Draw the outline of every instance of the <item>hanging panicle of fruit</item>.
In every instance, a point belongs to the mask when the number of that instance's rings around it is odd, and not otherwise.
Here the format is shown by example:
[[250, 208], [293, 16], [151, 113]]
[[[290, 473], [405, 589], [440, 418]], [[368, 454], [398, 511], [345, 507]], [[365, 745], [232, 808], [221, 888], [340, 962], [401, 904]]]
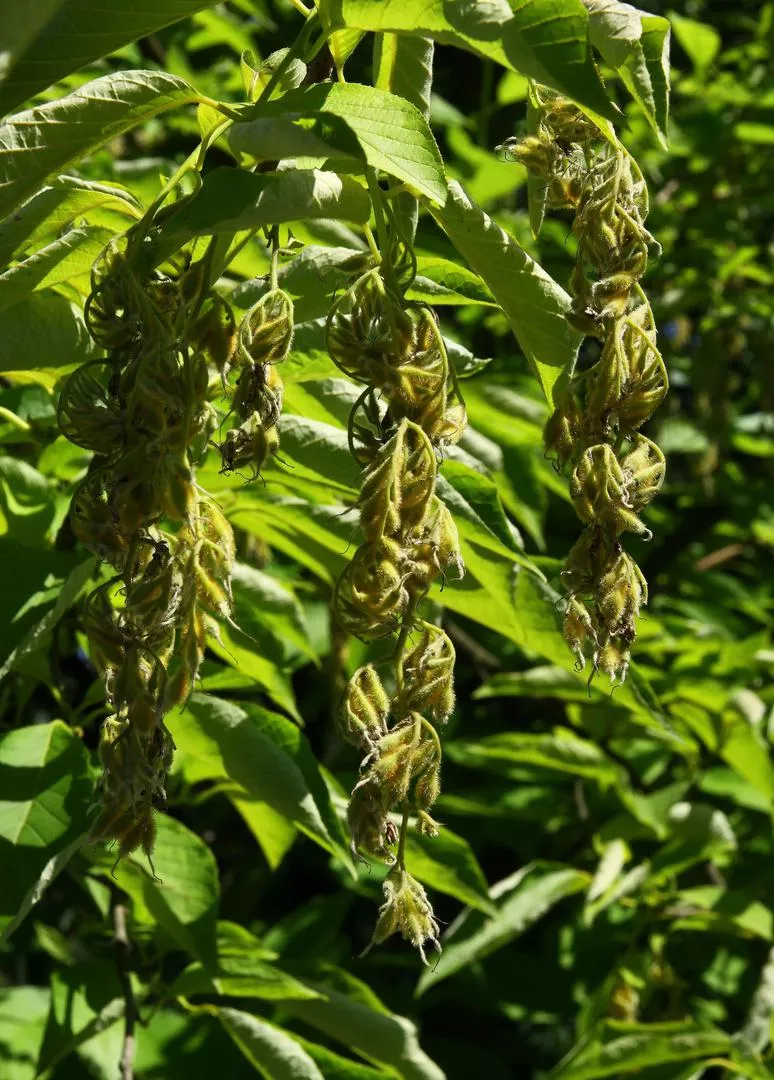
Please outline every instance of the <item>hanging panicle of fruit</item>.
[[546, 207], [571, 211], [579, 249], [571, 280], [572, 308], [567, 317], [574, 328], [598, 342], [593, 364], [580, 364], [560, 377], [554, 392], [554, 409], [544, 429], [545, 447], [560, 468], [570, 467], [570, 497], [584, 528], [561, 571], [567, 591], [563, 634], [581, 669], [590, 655], [594, 670], [606, 673], [613, 682], [625, 680], [640, 609], [647, 603], [648, 587], [641, 570], [622, 545], [622, 534], [630, 532], [648, 539], [651, 534], [639, 515], [659, 491], [665, 472], [664, 456], [657, 445], [639, 431], [668, 393], [667, 373], [657, 346], [653, 314], [641, 282], [654, 241], [645, 226], [649, 194], [639, 167], [608, 126], [603, 131], [573, 103], [550, 89], [533, 85], [530, 92], [528, 137], [510, 140], [497, 149], [528, 168], [533, 229], [538, 230]]
[[391, 645], [383, 662], [361, 666], [348, 682], [338, 711], [340, 731], [362, 754], [360, 777], [351, 795], [348, 814], [353, 850], [388, 861], [390, 868], [384, 883], [384, 899], [371, 944], [379, 943], [398, 931], [424, 955], [427, 943], [439, 949], [437, 923], [425, 891], [406, 869], [405, 844], [411, 818], [421, 833], [432, 836], [439, 830], [429, 813], [440, 792], [441, 749], [438, 731], [453, 710], [455, 650], [445, 630], [422, 617], [419, 605], [433, 582], [451, 572], [460, 577], [464, 571], [458, 535], [451, 513], [436, 491], [436, 479], [443, 448], [459, 440], [465, 425], [465, 410], [436, 318], [430, 309], [405, 299], [415, 271], [413, 255], [379, 189], [373, 186], [374, 206], [383, 248], [378, 262], [362, 273], [336, 301], [327, 320], [327, 342], [331, 358], [344, 373], [365, 386], [349, 417], [350, 446], [364, 473], [358, 505], [362, 541], [335, 586], [333, 611], [343, 629], [367, 642], [388, 638]]

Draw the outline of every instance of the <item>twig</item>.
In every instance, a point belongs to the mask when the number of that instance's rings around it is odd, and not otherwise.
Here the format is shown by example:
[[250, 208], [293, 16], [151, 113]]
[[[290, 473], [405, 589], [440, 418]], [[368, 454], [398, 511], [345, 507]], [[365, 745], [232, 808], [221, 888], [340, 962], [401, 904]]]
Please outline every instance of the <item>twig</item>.
[[587, 821], [590, 816], [588, 806], [586, 801], [583, 781], [580, 777], [576, 779], [574, 786], [574, 796], [578, 815], [581, 821]]
[[745, 545], [737, 542], [728, 545], [703, 556], [695, 564], [696, 570], [705, 571], [713, 568], [736, 557], [744, 552]]
[[500, 660], [493, 654], [479, 643], [458, 624], [452, 620], [446, 619], [446, 629], [453, 642], [471, 655], [472, 659], [483, 668], [494, 670], [502, 666]]
[[121, 1080], [134, 1080], [135, 1028], [138, 1018], [138, 1010], [131, 982], [129, 963], [129, 955], [132, 947], [127, 932], [126, 917], [127, 913], [126, 906], [115, 897], [112, 908], [113, 937], [118, 977], [125, 1002], [125, 1018], [124, 1035], [119, 1067]]

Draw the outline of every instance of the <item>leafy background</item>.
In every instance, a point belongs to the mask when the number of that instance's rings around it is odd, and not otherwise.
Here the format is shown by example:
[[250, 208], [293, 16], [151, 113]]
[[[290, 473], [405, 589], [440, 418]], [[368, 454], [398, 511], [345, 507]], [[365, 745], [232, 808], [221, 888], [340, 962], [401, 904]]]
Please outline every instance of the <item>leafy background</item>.
[[[78, 620], [78, 601], [99, 569], [77, 547], [66, 522], [69, 495], [87, 457], [56, 434], [56, 388], [91, 348], [79, 314], [90, 264], [111, 233], [127, 227], [199, 139], [187, 81], [215, 99], [241, 100], [240, 52], [250, 48], [259, 60], [293, 40], [301, 20], [290, 4], [242, 0], [214, 6], [177, 0], [124, 7], [109, 0], [98, 36], [88, 2], [11, 4], [0, 18], [8, 53], [0, 55], [0, 111], [57, 102], [93, 79], [132, 68], [158, 73], [105, 101], [106, 145], [71, 164], [95, 139], [71, 112], [17, 163], [7, 127], [0, 141], [0, 372], [0, 552], [4, 574], [0, 603], [0, 1076], [13, 1080], [117, 1077], [128, 996], [138, 1003], [136, 1075], [149, 1078], [250, 1077], [546, 1077], [568, 1080], [635, 1075], [655, 1080], [774, 1075], [770, 1049], [774, 988], [772, 591], [774, 421], [771, 182], [773, 5], [693, 1], [670, 15], [673, 30], [670, 147], [657, 137], [666, 120], [654, 66], [649, 97], [616, 52], [615, 25], [590, 24], [611, 96], [624, 108], [623, 139], [641, 163], [653, 193], [649, 226], [664, 248], [647, 277], [673, 390], [648, 431], [668, 453], [667, 484], [650, 512], [651, 544], [634, 543], [652, 590], [629, 682], [613, 692], [572, 672], [552, 603], [561, 561], [578, 530], [565, 485], [542, 455], [543, 387], [551, 391], [551, 363], [529, 335], [561, 294], [523, 274], [515, 246], [495, 268], [475, 245], [463, 251], [466, 195], [434, 207], [433, 171], [403, 162], [428, 200], [419, 224], [417, 296], [437, 306], [463, 382], [472, 428], [444, 466], [444, 493], [460, 524], [469, 576], [434, 596], [458, 651], [458, 706], [446, 733], [440, 839], [411, 841], [408, 866], [432, 892], [445, 929], [443, 957], [429, 970], [398, 940], [357, 959], [370, 934], [384, 868], [353, 864], [341, 820], [357, 761], [335, 735], [330, 715], [344, 675], [362, 660], [363, 646], [342, 641], [328, 619], [329, 588], [347, 556], [358, 477], [342, 430], [355, 390], [326, 359], [319, 322], [353, 252], [363, 248], [357, 190], [288, 211], [265, 200], [305, 246], [280, 272], [302, 319], [286, 378], [281, 460], [247, 488], [206, 467], [202, 477], [240, 531], [236, 623], [206, 660], [201, 693], [169, 721], [178, 749], [153, 872], [140, 856], [114, 867], [112, 853], [84, 845], [103, 703]], [[568, 80], [567, 91], [602, 113], [610, 107], [590, 68], [558, 40], [483, 32], [487, 5], [424, 4], [427, 27], [438, 39], [430, 117], [449, 175], [560, 284], [568, 279], [574, 248], [565, 220], [547, 220], [538, 244], [530, 235], [524, 170], [499, 160], [492, 147], [524, 128], [526, 75]], [[412, 5], [345, 0], [327, 5], [332, 27], [417, 29]], [[217, 168], [233, 159], [218, 145], [208, 155], [203, 212], [186, 229], [236, 228]], [[267, 268], [264, 248], [253, 243], [234, 265], [232, 301], [246, 309]], [[368, 38], [347, 62], [348, 82], [372, 81]], [[112, 906], [126, 907], [129, 950], [113, 940]], [[406, 53], [394, 79], [422, 56], [414, 38], [399, 38]], [[48, 176], [75, 176], [35, 195]]]

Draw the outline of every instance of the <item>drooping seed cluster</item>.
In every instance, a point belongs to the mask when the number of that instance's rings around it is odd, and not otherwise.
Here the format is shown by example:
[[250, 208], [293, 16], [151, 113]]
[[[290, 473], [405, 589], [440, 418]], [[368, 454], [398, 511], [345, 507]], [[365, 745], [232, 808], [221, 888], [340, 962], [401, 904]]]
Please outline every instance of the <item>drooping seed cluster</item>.
[[627, 531], [649, 538], [650, 533], [638, 515], [658, 493], [666, 467], [660, 448], [638, 431], [667, 394], [668, 379], [656, 342], [655, 321], [640, 281], [646, 269], [649, 247], [654, 241], [644, 225], [648, 210], [647, 187], [638, 166], [612, 134], [608, 138], [568, 100], [545, 88], [533, 88], [530, 137], [503, 144], [506, 155], [527, 167], [548, 206], [574, 211], [573, 231], [578, 239], [578, 255], [571, 281], [573, 304], [568, 319], [576, 329], [601, 341], [598, 359], [588, 367], [578, 367], [557, 383], [553, 410], [544, 432], [545, 445], [560, 467], [571, 465], [570, 495], [585, 528], [562, 570], [568, 591], [563, 633], [581, 668], [590, 652], [595, 670], [604, 671], [613, 681], [625, 679], [639, 611], [647, 602], [647, 584], [636, 562], [623, 549], [620, 536]]
[[232, 413], [238, 422], [227, 432], [221, 448], [224, 473], [250, 465], [256, 476], [268, 458], [276, 454], [279, 447], [277, 424], [282, 408], [283, 384], [275, 366], [287, 357], [292, 344], [294, 328], [294, 312], [291, 298], [281, 289], [273, 287], [246, 313], [239, 326], [236, 349], [229, 359], [229, 368], [236, 373], [236, 382], [232, 392]]
[[[234, 541], [232, 528], [214, 501], [196, 484], [195, 469], [217, 424], [217, 413], [208, 400], [211, 377], [232, 367], [235, 330], [230, 308], [207, 288], [200, 263], [169, 274], [144, 270], [141, 255], [130, 234], [123, 249], [112, 244], [96, 263], [85, 314], [92, 337], [106, 349], [106, 358], [83, 365], [68, 378], [59, 400], [60, 429], [71, 441], [95, 452], [86, 477], [72, 497], [72, 529], [85, 546], [117, 572], [87, 599], [84, 621], [92, 657], [103, 673], [112, 714], [103, 725], [100, 749], [103, 773], [98, 790], [98, 813], [92, 837], [117, 840], [121, 856], [141, 845], [150, 856], [155, 835], [153, 812], [165, 804], [165, 782], [174, 747], [163, 717], [174, 706], [185, 702], [193, 689], [209, 636], [219, 638], [218, 620], [230, 618]], [[243, 423], [250, 421], [250, 403], [262, 396], [243, 389], [250, 360], [250, 378], [265, 389], [271, 380], [250, 351], [256, 319], [254, 309], [238, 329], [240, 374], [235, 409]], [[243, 440], [227, 459], [233, 466], [242, 460]], [[250, 460], [258, 462], [259, 456], [251, 445]]]
[[409, 815], [415, 815], [420, 833], [437, 835], [437, 827], [428, 813], [440, 792], [441, 747], [436, 728], [447, 720], [453, 708], [454, 646], [444, 630], [418, 616], [418, 606], [435, 579], [453, 569], [459, 576], [464, 572], [457, 531], [450, 512], [435, 491], [439, 454], [462, 435], [466, 415], [437, 323], [431, 310], [407, 303], [404, 294], [411, 277], [386, 262], [363, 273], [336, 302], [328, 318], [326, 343], [337, 366], [366, 387], [351, 413], [349, 445], [364, 471], [359, 506], [362, 542], [336, 584], [333, 609], [343, 629], [366, 641], [397, 635], [396, 647], [384, 665], [384, 678], [372, 663], [359, 668], [348, 683], [339, 710], [340, 731], [363, 753], [360, 778], [352, 793], [348, 815], [354, 849], [393, 863], [384, 883], [385, 896], [371, 945], [398, 931], [423, 953], [426, 942], [438, 947], [438, 926], [423, 888], [406, 870], [404, 852]]

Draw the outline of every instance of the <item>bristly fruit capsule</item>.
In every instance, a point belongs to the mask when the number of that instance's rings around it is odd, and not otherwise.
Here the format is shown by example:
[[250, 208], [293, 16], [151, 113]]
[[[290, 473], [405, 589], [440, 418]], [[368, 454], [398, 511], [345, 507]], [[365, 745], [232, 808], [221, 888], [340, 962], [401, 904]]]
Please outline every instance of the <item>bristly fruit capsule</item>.
[[397, 931], [419, 951], [424, 963], [429, 964], [424, 949], [428, 944], [437, 951], [441, 951], [439, 937], [440, 929], [424, 889], [405, 869], [395, 866], [387, 875], [383, 884], [384, 900], [371, 941], [361, 955], [365, 955], [375, 945], [384, 941]]
[[339, 730], [343, 737], [357, 746], [366, 754], [373, 752], [379, 741], [387, 732], [387, 721], [390, 710], [390, 701], [378, 673], [370, 663], [356, 670], [346, 688], [339, 706], [337, 717]]

